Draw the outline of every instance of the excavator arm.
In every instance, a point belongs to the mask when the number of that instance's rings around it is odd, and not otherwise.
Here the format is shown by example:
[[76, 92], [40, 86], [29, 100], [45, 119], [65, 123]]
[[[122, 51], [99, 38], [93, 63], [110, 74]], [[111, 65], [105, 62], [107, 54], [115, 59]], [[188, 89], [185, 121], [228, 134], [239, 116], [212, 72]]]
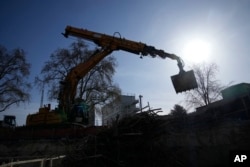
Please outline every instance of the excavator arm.
[[174, 54], [167, 53], [162, 50], [155, 49], [155, 47], [153, 46], [149, 46], [143, 43], [134, 41], [128, 40], [124, 38], [106, 35], [107, 34], [103, 34], [96, 32], [90, 31], [85, 29], [75, 28], [76, 27], [67, 26], [63, 35], [66, 37], [71, 36], [73, 36], [94, 42], [97, 45], [103, 48], [109, 48], [113, 50], [121, 50], [140, 55], [144, 56], [148, 56], [149, 55], [153, 57], [159, 56], [160, 57], [164, 59], [167, 58], [167, 57], [177, 61], [178, 62], [178, 66], [181, 72], [183, 71], [183, 65], [180, 58]]
[[104, 34], [83, 29], [67, 26], [65, 29], [65, 33], [62, 34], [66, 37], [72, 36], [85, 39], [93, 42], [101, 48], [101, 49], [97, 51], [86, 61], [81, 63], [72, 69], [66, 77], [64, 81], [64, 85], [59, 95], [59, 107], [66, 108], [64, 107], [70, 106], [74, 104], [74, 100], [76, 93], [77, 85], [80, 79], [82, 78], [94, 67], [103, 59], [108, 55], [117, 50], [121, 50], [136, 54], [143, 56], [160, 57], [164, 59], [169, 58], [177, 61], [178, 66], [180, 71], [177, 75], [171, 77], [174, 86], [177, 93], [193, 89], [197, 87], [196, 79], [195, 79], [193, 71], [185, 72], [183, 68], [183, 64], [180, 58], [174, 54], [167, 53], [162, 50], [155, 49], [155, 47], [146, 45], [146, 44], [129, 40], [119, 37], [111, 36]]
[[71, 110], [69, 109], [74, 103], [77, 87], [79, 80], [82, 78], [92, 69], [102, 60], [113, 51], [109, 49], [103, 49], [101, 50], [96, 50], [96, 52], [85, 62], [80, 63], [80, 64], [73, 68], [71, 70], [67, 75], [64, 81], [61, 83], [63, 87], [62, 88], [59, 94], [59, 108], [63, 108], [65, 112]]

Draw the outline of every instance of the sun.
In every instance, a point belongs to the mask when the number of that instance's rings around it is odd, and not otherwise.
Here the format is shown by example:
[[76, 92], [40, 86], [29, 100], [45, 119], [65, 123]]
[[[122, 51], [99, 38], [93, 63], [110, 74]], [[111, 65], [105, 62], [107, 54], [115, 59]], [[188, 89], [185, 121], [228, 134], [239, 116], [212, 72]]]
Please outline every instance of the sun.
[[196, 63], [203, 62], [209, 59], [209, 58], [211, 51], [211, 47], [210, 43], [204, 40], [199, 39], [196, 39], [189, 41], [184, 48], [184, 55], [188, 60]]

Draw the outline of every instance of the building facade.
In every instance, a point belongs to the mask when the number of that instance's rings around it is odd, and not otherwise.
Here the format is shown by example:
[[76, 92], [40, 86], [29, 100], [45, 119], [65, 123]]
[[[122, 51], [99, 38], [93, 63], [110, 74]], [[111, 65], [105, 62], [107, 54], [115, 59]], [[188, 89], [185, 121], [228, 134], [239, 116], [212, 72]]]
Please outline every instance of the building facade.
[[250, 119], [250, 84], [248, 83], [241, 83], [229, 87], [221, 91], [223, 99], [210, 104], [207, 106], [200, 107], [196, 109], [198, 115], [199, 114], [206, 114], [211, 116], [209, 117], [220, 118], [224, 118], [239, 119], [243, 120], [244, 119]]
[[112, 124], [115, 121], [122, 118], [127, 116], [132, 115], [139, 111], [140, 109], [136, 107], [136, 104], [140, 102], [137, 100], [136, 100], [135, 96], [122, 95], [116, 99], [112, 102], [106, 105], [101, 109], [102, 113], [102, 124], [106, 126], [108, 126]]

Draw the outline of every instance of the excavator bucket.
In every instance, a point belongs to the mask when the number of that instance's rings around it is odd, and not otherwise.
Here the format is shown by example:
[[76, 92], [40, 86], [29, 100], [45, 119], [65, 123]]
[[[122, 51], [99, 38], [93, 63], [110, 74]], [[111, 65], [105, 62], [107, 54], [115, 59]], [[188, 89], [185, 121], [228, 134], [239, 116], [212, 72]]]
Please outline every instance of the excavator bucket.
[[183, 72], [182, 72], [176, 75], [172, 76], [171, 77], [172, 82], [175, 89], [176, 93], [178, 93], [186, 91], [197, 88], [198, 87], [195, 76], [193, 70], [189, 70], [191, 71]]

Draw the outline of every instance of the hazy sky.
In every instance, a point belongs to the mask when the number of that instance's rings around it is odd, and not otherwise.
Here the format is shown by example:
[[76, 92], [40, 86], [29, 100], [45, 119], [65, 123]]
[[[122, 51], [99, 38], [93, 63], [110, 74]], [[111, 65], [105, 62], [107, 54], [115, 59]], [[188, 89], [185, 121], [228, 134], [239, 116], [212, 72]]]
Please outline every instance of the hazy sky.
[[[65, 39], [61, 34], [67, 25], [69, 25], [111, 35], [115, 32], [119, 32], [122, 37], [151, 45], [170, 53], [174, 53], [183, 58], [186, 71], [194, 63], [203, 61], [218, 63], [219, 69], [218, 78], [224, 85], [233, 80], [235, 84], [243, 82], [250, 82], [249, 72], [250, 66], [250, 0], [150, 0], [62, 0], [58, 1], [46, 0], [2, 0], [0, 3], [0, 44], [10, 50], [16, 48], [20, 48], [25, 50], [28, 60], [32, 65], [30, 79], [33, 82], [35, 76], [39, 74], [44, 62], [48, 60], [51, 53], [59, 48], [66, 48], [76, 39], [72, 38]], [[175, 104], [183, 104], [183, 94], [176, 94], [169, 77], [178, 73], [178, 69], [175, 61], [169, 59], [163, 60], [159, 58], [154, 58], [146, 57], [142, 59], [137, 55], [121, 51], [111, 53], [117, 58], [118, 65], [114, 78], [116, 82], [122, 90], [123, 94], [136, 95], [136, 97], [143, 94], [143, 104], [144, 106], [149, 102], [152, 108], [162, 108], [167, 114]], [[34, 87], [31, 92], [31, 102], [24, 105], [15, 106], [0, 115], [9, 114], [16, 114], [19, 126], [25, 123], [25, 118], [28, 113], [35, 113], [39, 109], [41, 93]], [[193, 51], [189, 52], [191, 47], [195, 47]], [[50, 103], [45, 99], [45, 103]]]

